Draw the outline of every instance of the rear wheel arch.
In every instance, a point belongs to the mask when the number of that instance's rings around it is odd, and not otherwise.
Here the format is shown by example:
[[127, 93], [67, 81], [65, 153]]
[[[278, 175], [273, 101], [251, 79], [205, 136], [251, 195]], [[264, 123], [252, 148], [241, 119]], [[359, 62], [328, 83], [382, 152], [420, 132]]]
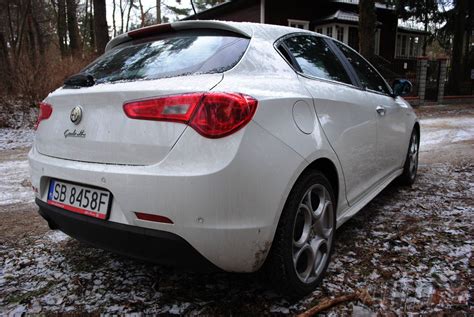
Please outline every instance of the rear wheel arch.
[[334, 192], [336, 203], [337, 203], [339, 196], [339, 186], [340, 188], [339, 179], [339, 175], [336, 167], [334, 163], [330, 159], [326, 158], [319, 158], [314, 161], [307, 166], [302, 172], [298, 178], [298, 179], [306, 173], [308, 173], [308, 171], [317, 170], [324, 174], [330, 183], [332, 188]]

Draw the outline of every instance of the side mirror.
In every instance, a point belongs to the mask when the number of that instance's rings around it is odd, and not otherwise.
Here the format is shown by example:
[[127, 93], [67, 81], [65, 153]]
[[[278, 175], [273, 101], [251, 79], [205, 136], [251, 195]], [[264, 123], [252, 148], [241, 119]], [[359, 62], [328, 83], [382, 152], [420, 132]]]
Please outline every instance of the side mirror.
[[392, 86], [393, 92], [394, 97], [399, 96], [404, 96], [408, 94], [412, 91], [412, 84], [409, 80], [403, 79], [395, 79]]

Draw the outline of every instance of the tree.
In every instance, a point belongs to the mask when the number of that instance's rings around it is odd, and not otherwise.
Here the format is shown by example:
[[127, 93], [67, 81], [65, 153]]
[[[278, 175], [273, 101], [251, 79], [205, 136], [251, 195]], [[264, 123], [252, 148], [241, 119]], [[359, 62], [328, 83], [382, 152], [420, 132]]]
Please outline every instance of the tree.
[[463, 51], [466, 28], [466, 16], [468, 8], [468, 4], [467, 0], [457, 0], [454, 8], [455, 20], [453, 42], [453, 46], [451, 62], [451, 68], [449, 82], [449, 89], [451, 93], [456, 94], [460, 94], [460, 88], [459, 81], [463, 79], [465, 76], [463, 73]]
[[161, 14], [161, 0], [156, 0], [156, 14], [157, 18], [156, 20], [156, 24], [160, 24], [162, 23]]
[[359, 5], [359, 51], [363, 56], [369, 60], [373, 58], [374, 54], [375, 44], [376, 20], [375, 4], [374, 0], [360, 0]]
[[75, 0], [66, 0], [66, 6], [67, 26], [69, 37], [69, 47], [72, 54], [76, 55], [80, 53], [81, 46], [81, 42], [77, 20], [77, 5]]
[[[422, 23], [424, 26], [424, 32], [429, 33], [429, 23], [439, 23], [441, 18], [438, 6], [438, 0], [397, 0], [396, 5], [397, 13], [399, 17], [404, 20], [408, 20], [411, 19], [418, 23]], [[432, 36], [423, 42], [423, 55], [426, 55], [426, 50], [428, 42], [434, 38]]]
[[97, 53], [102, 54], [105, 50], [106, 45], [109, 40], [108, 27], [106, 17], [106, 5], [105, 0], [93, 0], [94, 14], [94, 27], [95, 41], [96, 49]]
[[66, 12], [66, 4], [65, 0], [58, 0], [57, 3], [57, 30], [58, 36], [59, 46], [61, 53], [62, 56], [66, 56], [67, 52], [67, 35]]

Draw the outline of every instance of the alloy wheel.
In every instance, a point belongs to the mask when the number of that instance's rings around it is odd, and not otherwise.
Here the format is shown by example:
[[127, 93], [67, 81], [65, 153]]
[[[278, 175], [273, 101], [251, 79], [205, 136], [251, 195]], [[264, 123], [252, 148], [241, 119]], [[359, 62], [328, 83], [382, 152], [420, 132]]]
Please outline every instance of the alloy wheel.
[[308, 189], [304, 195], [299, 205], [295, 219], [293, 229], [293, 243], [292, 247], [294, 268], [298, 277], [303, 283], [308, 284], [312, 283], [323, 273], [330, 256], [331, 244], [333, 240], [334, 228], [333, 206], [329, 192], [322, 184], [315, 184]]

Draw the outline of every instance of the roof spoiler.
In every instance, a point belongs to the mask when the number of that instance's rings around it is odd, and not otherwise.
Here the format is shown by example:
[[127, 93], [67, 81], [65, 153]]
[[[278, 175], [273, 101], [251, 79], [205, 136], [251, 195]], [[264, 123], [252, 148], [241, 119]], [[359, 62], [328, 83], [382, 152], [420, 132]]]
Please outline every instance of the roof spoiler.
[[251, 37], [251, 28], [243, 26], [241, 27], [237, 27], [227, 22], [215, 21], [182, 21], [178, 22], [154, 25], [130, 31], [120, 35], [110, 40], [106, 46], [105, 51], [107, 51], [123, 43], [136, 39], [143, 38], [155, 35], [191, 29], [210, 29], [227, 31], [239, 34], [240, 35], [249, 38]]

